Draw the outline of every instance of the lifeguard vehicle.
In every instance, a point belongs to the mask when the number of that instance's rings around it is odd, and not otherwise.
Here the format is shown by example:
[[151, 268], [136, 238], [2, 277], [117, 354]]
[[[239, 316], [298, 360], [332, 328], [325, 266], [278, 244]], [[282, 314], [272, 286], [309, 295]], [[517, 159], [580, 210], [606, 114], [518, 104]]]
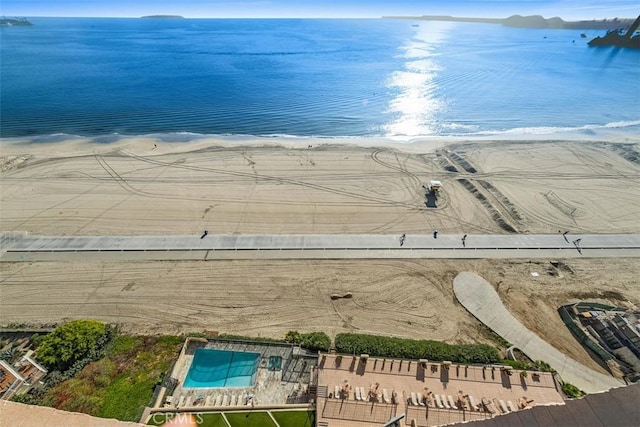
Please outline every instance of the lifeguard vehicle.
[[431, 180], [429, 186], [428, 185], [428, 190], [430, 194], [437, 197], [438, 193], [442, 187], [442, 186], [441, 182], [436, 180]]

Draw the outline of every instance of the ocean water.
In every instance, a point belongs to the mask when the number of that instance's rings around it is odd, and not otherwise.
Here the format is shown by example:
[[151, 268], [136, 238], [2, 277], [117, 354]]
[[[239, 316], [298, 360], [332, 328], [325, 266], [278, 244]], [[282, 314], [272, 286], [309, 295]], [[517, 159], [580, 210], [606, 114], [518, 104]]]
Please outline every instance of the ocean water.
[[139, 135], [234, 135], [318, 137], [392, 137], [400, 140], [426, 136], [460, 136], [558, 133], [596, 134], [601, 129], [619, 129], [623, 132], [640, 132], [640, 52], [636, 50], [587, 47], [587, 40], [601, 33], [589, 30], [585, 39], [575, 30], [518, 29], [488, 24], [394, 20], [299, 20], [31, 18], [34, 27], [7, 27], [0, 29], [0, 137]]

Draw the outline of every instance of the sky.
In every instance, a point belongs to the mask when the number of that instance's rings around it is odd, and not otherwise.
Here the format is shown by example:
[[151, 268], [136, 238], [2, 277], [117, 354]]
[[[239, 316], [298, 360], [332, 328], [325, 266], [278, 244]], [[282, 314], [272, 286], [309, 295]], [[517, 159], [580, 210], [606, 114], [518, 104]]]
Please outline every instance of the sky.
[[487, 17], [504, 18], [515, 14], [526, 15], [541, 15], [547, 18], [558, 16], [566, 20], [621, 18], [634, 18], [640, 14], [640, 1], [635, 0], [432, 0], [1, 0], [0, 5], [0, 15], [33, 17], [40, 16], [73, 17], [135, 17], [159, 14], [180, 15], [189, 18], [316, 18], [375, 18], [385, 15], [449, 15], [461, 17]]

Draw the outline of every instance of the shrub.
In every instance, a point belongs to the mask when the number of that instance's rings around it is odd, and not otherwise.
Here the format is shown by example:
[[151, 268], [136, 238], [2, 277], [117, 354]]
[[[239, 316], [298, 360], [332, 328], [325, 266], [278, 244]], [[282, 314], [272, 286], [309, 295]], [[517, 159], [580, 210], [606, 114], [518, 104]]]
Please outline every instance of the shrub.
[[389, 357], [413, 359], [427, 359], [437, 361], [447, 360], [458, 363], [498, 363], [501, 359], [500, 355], [496, 348], [485, 344], [463, 345], [451, 345], [441, 342], [426, 340], [416, 340], [360, 334], [343, 333], [336, 336], [335, 347], [338, 352], [350, 354], [367, 354], [378, 357]]
[[545, 372], [555, 372], [555, 370], [547, 363], [543, 361], [535, 361], [534, 363], [530, 363], [519, 361], [515, 361], [507, 359], [504, 359], [500, 362], [503, 364], [508, 365], [518, 370], [529, 370]]
[[284, 341], [288, 343], [294, 343], [298, 344], [300, 343], [302, 338], [300, 333], [296, 331], [290, 331], [285, 334]]
[[561, 384], [562, 391], [569, 397], [573, 398], [577, 398], [581, 397], [585, 395], [585, 393], [577, 387], [569, 383], [563, 382]]
[[35, 349], [38, 347], [41, 342], [43, 338], [43, 336], [37, 333], [35, 333], [31, 336], [30, 340], [31, 342], [31, 346]]
[[79, 361], [90, 356], [96, 356], [100, 348], [100, 344], [104, 345], [109, 339], [111, 330], [104, 323], [93, 320], [76, 320], [62, 325], [58, 327], [52, 332], [46, 335], [41, 341], [36, 351], [37, 359], [49, 369], [54, 370], [66, 371]]
[[305, 348], [311, 351], [328, 351], [330, 347], [331, 343], [331, 339], [323, 332], [311, 332], [313, 333], [301, 334], [300, 346]]
[[300, 333], [297, 331], [289, 331], [285, 336], [284, 341], [290, 343], [298, 344], [303, 347], [311, 351], [328, 351], [331, 344], [331, 340], [327, 334], [323, 332]]

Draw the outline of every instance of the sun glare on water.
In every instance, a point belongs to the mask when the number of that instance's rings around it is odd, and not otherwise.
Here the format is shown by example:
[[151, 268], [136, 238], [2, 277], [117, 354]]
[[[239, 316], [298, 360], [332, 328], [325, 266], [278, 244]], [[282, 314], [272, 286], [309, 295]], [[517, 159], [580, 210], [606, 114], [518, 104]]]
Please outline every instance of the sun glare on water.
[[450, 23], [426, 22], [417, 28], [416, 32], [410, 40], [401, 48], [405, 59], [404, 68], [391, 74], [386, 86], [397, 91], [397, 95], [389, 102], [389, 112], [395, 116], [394, 121], [384, 126], [385, 134], [389, 136], [412, 136], [431, 135], [435, 133], [435, 114], [444, 107], [443, 101], [437, 98], [437, 89], [436, 78], [439, 72], [443, 71], [437, 60], [436, 47], [446, 39], [449, 34]]

